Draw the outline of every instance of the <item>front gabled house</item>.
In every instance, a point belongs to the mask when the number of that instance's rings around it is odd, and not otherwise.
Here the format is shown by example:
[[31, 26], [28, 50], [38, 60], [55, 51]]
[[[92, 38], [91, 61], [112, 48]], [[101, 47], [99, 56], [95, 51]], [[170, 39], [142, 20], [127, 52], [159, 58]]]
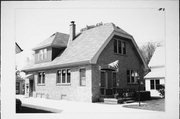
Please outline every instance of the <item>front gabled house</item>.
[[[111, 96], [115, 94], [117, 89], [132, 89], [137, 90], [138, 86], [137, 77], [133, 74], [138, 73], [140, 78], [143, 82], [144, 73], [148, 68], [141, 54], [135, 41], [132, 36], [118, 27], [111, 23], [104, 24], [98, 25], [92, 28], [88, 28], [84, 30], [80, 33], [76, 35], [75, 23], [72, 21], [70, 25], [70, 35], [66, 34], [57, 32], [41, 43], [33, 49], [35, 52], [35, 64], [24, 67], [23, 71], [25, 71], [27, 75], [26, 84], [26, 95], [29, 96], [61, 100], [62, 99], [77, 101], [81, 101], [92, 102], [96, 101], [102, 96]], [[109, 64], [113, 64], [114, 62], [116, 67], [117, 68], [109, 66]], [[142, 88], [144, 90], [144, 84]]]

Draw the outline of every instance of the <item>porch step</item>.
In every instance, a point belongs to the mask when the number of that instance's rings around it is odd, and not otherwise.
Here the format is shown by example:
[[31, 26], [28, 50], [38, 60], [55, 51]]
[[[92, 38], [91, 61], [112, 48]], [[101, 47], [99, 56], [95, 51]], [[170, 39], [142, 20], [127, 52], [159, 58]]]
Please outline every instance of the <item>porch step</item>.
[[129, 103], [135, 102], [136, 101], [131, 98], [118, 98], [120, 99], [112, 98], [102, 98], [101, 101], [107, 104], [116, 104]]
[[103, 101], [104, 99], [104, 103], [109, 104], [118, 104], [118, 99], [112, 98], [104, 98]]

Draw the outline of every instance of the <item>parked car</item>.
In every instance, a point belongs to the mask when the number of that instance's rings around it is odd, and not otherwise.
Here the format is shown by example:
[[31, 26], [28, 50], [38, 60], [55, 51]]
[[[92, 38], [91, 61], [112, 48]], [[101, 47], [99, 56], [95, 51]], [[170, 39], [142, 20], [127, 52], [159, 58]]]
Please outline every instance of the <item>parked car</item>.
[[21, 112], [22, 107], [22, 103], [21, 100], [16, 98], [16, 110], [17, 114], [19, 112]]

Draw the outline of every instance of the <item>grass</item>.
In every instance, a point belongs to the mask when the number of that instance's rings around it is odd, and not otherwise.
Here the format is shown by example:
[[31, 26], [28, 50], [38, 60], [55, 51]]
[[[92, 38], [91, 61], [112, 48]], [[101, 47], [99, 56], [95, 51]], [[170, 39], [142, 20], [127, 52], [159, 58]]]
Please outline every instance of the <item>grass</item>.
[[157, 111], [165, 111], [165, 99], [163, 98], [164, 99], [158, 98], [152, 98], [151, 100], [145, 101], [141, 101], [141, 103], [145, 103], [140, 105], [141, 106], [137, 105], [124, 105], [123, 107], [129, 108], [140, 109], [148, 110]]

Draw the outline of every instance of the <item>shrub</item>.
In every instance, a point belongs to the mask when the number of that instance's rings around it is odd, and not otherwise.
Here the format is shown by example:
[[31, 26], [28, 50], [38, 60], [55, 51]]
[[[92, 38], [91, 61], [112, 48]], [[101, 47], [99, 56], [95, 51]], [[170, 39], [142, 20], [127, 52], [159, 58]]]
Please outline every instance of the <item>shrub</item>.
[[140, 100], [143, 101], [151, 99], [150, 98], [150, 91], [139, 91], [141, 92], [136, 92], [135, 98], [136, 96], [136, 100], [139, 100], [139, 96], [140, 96]]

